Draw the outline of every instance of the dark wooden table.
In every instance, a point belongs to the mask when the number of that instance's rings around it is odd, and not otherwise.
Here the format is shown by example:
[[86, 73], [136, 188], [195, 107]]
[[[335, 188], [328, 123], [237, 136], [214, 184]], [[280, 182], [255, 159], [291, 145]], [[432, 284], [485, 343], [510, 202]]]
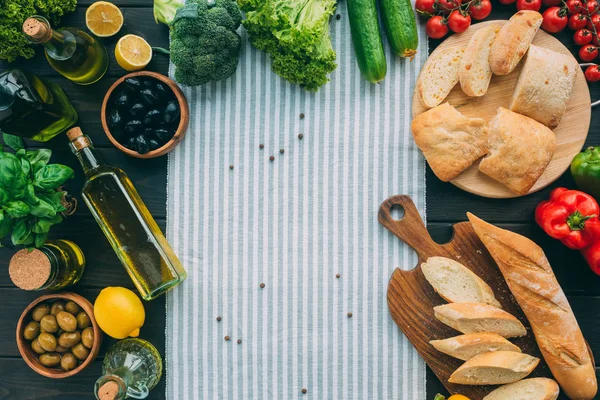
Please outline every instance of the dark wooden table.
[[[544, 248], [560, 282], [568, 296], [585, 336], [596, 354], [600, 354], [600, 326], [594, 322], [600, 311], [600, 278], [591, 273], [579, 254], [571, 251], [547, 237], [533, 222], [533, 211], [538, 202], [546, 198], [552, 188], [560, 186], [575, 187], [568, 173], [548, 188], [530, 196], [509, 200], [494, 200], [473, 196], [437, 179], [428, 168], [427, 177], [427, 217], [428, 225], [434, 239], [440, 242], [448, 240], [452, 233], [452, 224], [466, 219], [465, 212], [470, 211], [488, 221], [528, 236]], [[9, 278], [7, 264], [15, 250], [0, 248], [0, 297], [2, 304], [0, 313], [0, 400], [46, 399], [75, 400], [93, 398], [93, 384], [100, 375], [103, 354], [114, 341], [106, 337], [100, 356], [90, 367], [75, 377], [60, 381], [52, 381], [35, 374], [20, 358], [15, 342], [15, 329], [17, 320], [25, 306], [40, 294], [15, 289]], [[33, 60], [16, 62], [11, 65], [0, 63], [0, 72], [10, 68], [24, 68], [61, 84], [79, 113], [81, 128], [88, 134], [107, 163], [118, 166], [126, 171], [159, 224], [164, 231], [166, 211], [166, 157], [150, 160], [138, 160], [125, 156], [109, 143], [102, 131], [99, 118], [101, 101], [110, 84], [125, 73], [114, 61], [113, 50], [116, 39], [104, 40], [111, 56], [111, 64], [106, 76], [99, 83], [86, 87], [78, 86], [57, 74], [47, 63], [40, 51]], [[52, 231], [52, 237], [69, 239], [79, 244], [87, 257], [88, 267], [80, 283], [72, 289], [93, 301], [101, 289], [107, 286], [123, 286], [133, 288], [128, 276], [85, 206], [81, 204], [76, 213]], [[152, 46], [168, 47], [168, 31], [165, 26], [155, 24], [152, 14], [151, 2], [147, 0], [114, 0], [122, 9], [125, 19], [125, 25], [121, 33], [134, 33], [146, 38]], [[165, 299], [164, 297], [146, 303], [146, 322], [141, 332], [141, 337], [151, 341], [164, 356], [165, 334]], [[54, 151], [52, 161], [70, 165], [76, 172], [76, 177], [68, 183], [68, 191], [78, 195], [84, 180], [75, 156], [71, 154], [65, 137], [57, 137], [46, 145]], [[79, 0], [78, 10], [63, 19], [64, 26], [84, 27], [85, 8], [94, 0]], [[600, 144], [600, 117], [594, 114], [587, 145]], [[514, 6], [502, 6], [494, 2], [493, 18], [506, 20], [514, 11]], [[429, 370], [427, 388], [428, 400], [444, 389]], [[168, 58], [157, 54], [148, 69], [167, 74]], [[165, 399], [165, 377], [150, 395], [149, 399]], [[566, 31], [557, 36], [573, 51], [577, 51], [570, 38], [572, 32]], [[592, 88], [592, 98], [600, 99], [600, 83]], [[430, 47], [434, 47], [439, 42], [431, 41]], [[31, 142], [29, 146], [41, 146]]]

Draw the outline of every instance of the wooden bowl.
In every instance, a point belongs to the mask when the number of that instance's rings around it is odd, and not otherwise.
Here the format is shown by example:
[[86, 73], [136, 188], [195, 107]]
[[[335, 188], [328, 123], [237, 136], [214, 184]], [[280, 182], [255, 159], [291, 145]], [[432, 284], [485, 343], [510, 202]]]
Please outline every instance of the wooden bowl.
[[[176, 147], [186, 134], [189, 123], [189, 107], [185, 96], [180, 88], [174, 81], [163, 75], [155, 72], [147, 71], [138, 71], [123, 76], [113, 83], [105, 95], [101, 109], [101, 122], [105, 133], [114, 146], [128, 155], [133, 157], [145, 159], [158, 157], [166, 154]], [[108, 127], [106, 118], [108, 101], [113, 92], [127, 79], [140, 76], [151, 77], [156, 79], [163, 83], [173, 92], [178, 102], [180, 109], [180, 121], [176, 131], [172, 138], [166, 144], [159, 148], [144, 154], [141, 154], [126, 147], [117, 141], [112, 135]]]
[[[55, 293], [41, 296], [28, 305], [20, 316], [16, 330], [16, 339], [18, 348], [21, 355], [30, 368], [39, 374], [48, 378], [59, 379], [67, 378], [75, 375], [89, 366], [98, 355], [102, 341], [102, 332], [97, 323], [94, 317], [93, 306], [88, 300], [79, 295], [72, 293]], [[87, 314], [91, 320], [94, 333], [94, 340], [93, 345], [87, 358], [76, 368], [67, 372], [56, 368], [50, 368], [42, 365], [39, 361], [38, 356], [32, 349], [29, 341], [23, 338], [22, 332], [26, 324], [31, 320], [30, 314], [37, 305], [43, 302], [57, 300], [72, 301], [79, 305]]]

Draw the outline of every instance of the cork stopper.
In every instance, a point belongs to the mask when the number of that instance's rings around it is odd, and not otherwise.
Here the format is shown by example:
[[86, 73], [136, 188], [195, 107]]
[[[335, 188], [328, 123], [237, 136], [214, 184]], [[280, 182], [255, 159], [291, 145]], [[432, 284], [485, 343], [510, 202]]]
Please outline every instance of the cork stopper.
[[70, 141], [74, 141], [75, 139], [84, 135], [81, 129], [81, 128], [76, 126], [68, 130], [66, 133]]
[[17, 252], [11, 259], [9, 263], [9, 275], [13, 283], [18, 287], [24, 290], [33, 290], [40, 289], [49, 280], [51, 273], [51, 264], [49, 258], [41, 251], [37, 249], [31, 250], [24, 249]]
[[73, 127], [67, 131], [67, 135], [74, 149], [78, 151], [91, 146], [91, 142], [89, 138], [85, 136], [79, 127]]
[[98, 390], [97, 396], [99, 400], [116, 400], [119, 394], [119, 387], [117, 383], [113, 381], [108, 381], [102, 385]]
[[36, 42], [46, 42], [51, 38], [52, 34], [50, 27], [34, 17], [30, 17], [25, 20], [23, 24], [23, 33], [31, 39]]

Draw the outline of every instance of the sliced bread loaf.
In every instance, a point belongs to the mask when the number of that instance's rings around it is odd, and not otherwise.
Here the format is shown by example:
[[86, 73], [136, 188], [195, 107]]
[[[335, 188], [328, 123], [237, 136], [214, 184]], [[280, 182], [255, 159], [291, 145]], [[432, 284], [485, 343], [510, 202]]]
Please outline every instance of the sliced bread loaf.
[[483, 303], [452, 303], [434, 307], [434, 313], [436, 318], [445, 324], [463, 333], [493, 332], [505, 338], [525, 336], [527, 332], [525, 328], [517, 318], [510, 314], [496, 307]]
[[464, 302], [481, 303], [489, 304], [496, 307], [501, 308], [500, 304], [495, 298], [492, 290], [485, 282], [469, 269], [461, 264], [451, 259], [443, 257], [430, 257], [427, 262], [422, 264], [421, 268], [427, 280], [438, 294], [447, 301], [458, 303]]
[[500, 28], [500, 25], [493, 25], [478, 30], [472, 37], [466, 47], [459, 69], [459, 79], [461, 87], [464, 93], [472, 97], [477, 97], [482, 96], [487, 92], [490, 81], [492, 77], [492, 72], [489, 63], [489, 57], [492, 44]]
[[504, 351], [521, 352], [520, 348], [498, 334], [489, 332], [466, 334], [442, 340], [436, 340], [430, 341], [430, 344], [439, 351], [452, 357], [466, 361], [479, 354], [496, 351]]
[[494, 385], [512, 383], [521, 380], [530, 374], [538, 364], [540, 359], [523, 353], [506, 351], [499, 351], [480, 354], [467, 361], [462, 365], [452, 374], [448, 380], [451, 383], [469, 385]]
[[420, 73], [417, 83], [417, 92], [423, 106], [427, 108], [432, 108], [437, 106], [443, 101], [458, 82], [459, 78], [459, 67], [464, 52], [464, 48], [451, 48], [443, 50], [436, 51], [427, 59]]
[[521, 381], [505, 385], [493, 391], [482, 400], [556, 400], [560, 392], [558, 384], [554, 380], [546, 378], [529, 378]]

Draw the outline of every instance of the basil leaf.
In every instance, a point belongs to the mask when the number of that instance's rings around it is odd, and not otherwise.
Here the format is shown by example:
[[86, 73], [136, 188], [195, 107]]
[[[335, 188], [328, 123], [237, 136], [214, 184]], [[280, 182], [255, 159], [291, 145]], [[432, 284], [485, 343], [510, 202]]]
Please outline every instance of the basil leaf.
[[30, 206], [30, 211], [29, 209], [30, 214], [40, 218], [47, 217], [53, 217], [56, 215], [57, 211], [55, 207], [44, 199], [38, 199], [38, 203]]
[[3, 137], [4, 143], [16, 151], [22, 149], [25, 147], [23, 141], [20, 137], [13, 135], [5, 133], [3, 133]]
[[36, 195], [34, 187], [32, 183], [28, 183], [26, 186], [25, 192], [22, 199], [25, 202], [29, 205], [34, 205], [40, 202]]
[[3, 214], [3, 218], [0, 222], [0, 239], [1, 239], [7, 236], [11, 231], [13, 223], [13, 219], [9, 216]]
[[51, 221], [53, 225], [56, 224], [57, 224], [63, 221], [63, 219], [60, 214], [57, 213], [54, 217], [50, 218], [50, 223]]
[[42, 189], [47, 190], [57, 189], [65, 183], [67, 179], [72, 178], [75, 172], [69, 167], [58, 164], [51, 164], [45, 166], [35, 173], [34, 185]]
[[30, 163], [32, 167], [33, 172], [35, 173], [42, 168], [47, 165], [50, 159], [52, 152], [47, 149], [42, 149], [34, 151], [27, 151], [26, 156]]
[[25, 244], [29, 240], [28, 238], [31, 234], [31, 228], [27, 221], [23, 219], [16, 221], [14, 226], [11, 238], [13, 245]]
[[48, 234], [48, 233], [39, 233], [35, 235], [35, 239], [34, 244], [36, 248], [38, 248], [42, 246], [45, 242], [47, 240]]
[[23, 218], [29, 214], [30, 208], [27, 204], [19, 200], [15, 200], [17, 201], [12, 201], [7, 203], [4, 207], [4, 211], [6, 211], [11, 217], [16, 218]]
[[2, 153], [0, 159], [0, 184], [10, 193], [11, 197], [17, 199], [22, 198], [25, 192], [27, 182], [27, 178], [23, 173], [20, 161], [17, 157], [9, 153]]
[[40, 201], [44, 201], [52, 207], [55, 212], [60, 212], [65, 211], [65, 207], [63, 206], [61, 201], [64, 194], [64, 192], [54, 192], [50, 193], [43, 193], [38, 195]]
[[52, 223], [49, 219], [44, 218], [40, 218], [34, 225], [32, 229], [33, 232], [37, 234], [42, 233], [48, 233], [53, 224]]
[[28, 177], [31, 171], [31, 165], [29, 161], [25, 158], [21, 158], [20, 160], [23, 173]]
[[4, 205], [8, 200], [9, 199], [9, 195], [7, 191], [2, 187], [0, 185], [0, 206]]

